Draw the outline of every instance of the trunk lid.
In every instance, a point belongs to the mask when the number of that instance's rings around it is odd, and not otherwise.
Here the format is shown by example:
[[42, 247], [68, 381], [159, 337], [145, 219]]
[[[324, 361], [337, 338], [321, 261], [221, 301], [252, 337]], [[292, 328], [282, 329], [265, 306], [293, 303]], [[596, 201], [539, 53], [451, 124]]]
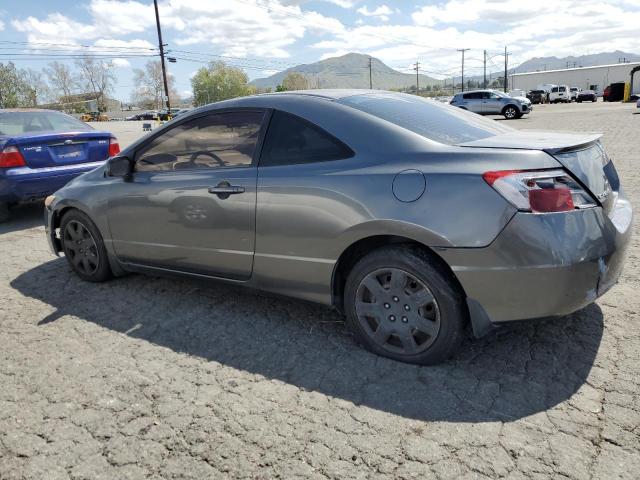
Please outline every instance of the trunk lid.
[[108, 159], [109, 142], [111, 136], [110, 132], [90, 131], [84, 132], [43, 132], [14, 136], [11, 143], [18, 147], [24, 158], [27, 165], [32, 168], [63, 166], [101, 161]]
[[558, 133], [554, 132], [522, 131], [514, 131], [458, 145], [464, 147], [542, 150], [549, 154], [561, 164], [598, 200], [608, 212], [613, 197], [610, 192], [619, 190], [619, 182], [616, 170], [599, 141], [601, 134]]

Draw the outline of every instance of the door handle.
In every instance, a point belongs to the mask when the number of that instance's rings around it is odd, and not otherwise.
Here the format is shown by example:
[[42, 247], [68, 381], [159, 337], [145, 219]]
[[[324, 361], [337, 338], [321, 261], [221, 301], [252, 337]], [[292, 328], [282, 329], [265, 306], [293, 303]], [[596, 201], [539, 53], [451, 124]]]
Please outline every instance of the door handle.
[[208, 192], [212, 194], [218, 195], [218, 198], [225, 199], [234, 194], [240, 194], [245, 192], [245, 187], [232, 185], [226, 181], [222, 181], [217, 186], [208, 188]]

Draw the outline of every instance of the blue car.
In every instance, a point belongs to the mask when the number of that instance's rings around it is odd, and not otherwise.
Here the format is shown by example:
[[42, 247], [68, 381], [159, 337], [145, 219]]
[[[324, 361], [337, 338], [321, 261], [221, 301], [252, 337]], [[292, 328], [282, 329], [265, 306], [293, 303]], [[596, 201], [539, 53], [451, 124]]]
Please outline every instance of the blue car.
[[15, 204], [41, 200], [62, 187], [75, 177], [99, 166], [108, 158], [118, 153], [120, 149], [116, 138], [109, 132], [97, 131], [87, 124], [78, 120], [71, 116], [55, 111], [31, 109], [0, 109], [0, 223], [9, 219], [9, 207]]

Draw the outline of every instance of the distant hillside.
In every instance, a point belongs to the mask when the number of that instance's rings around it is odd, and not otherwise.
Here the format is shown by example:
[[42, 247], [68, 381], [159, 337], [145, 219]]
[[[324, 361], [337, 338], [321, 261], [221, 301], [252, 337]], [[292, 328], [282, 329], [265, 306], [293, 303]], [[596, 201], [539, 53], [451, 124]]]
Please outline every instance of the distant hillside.
[[[397, 89], [415, 86], [416, 78], [415, 74], [401, 73], [389, 67], [378, 59], [357, 53], [351, 53], [338, 57], [334, 57], [313, 63], [299, 65], [277, 73], [269, 77], [252, 80], [251, 84], [259, 88], [270, 88], [275, 89], [282, 81], [289, 72], [297, 72], [305, 75], [309, 79], [310, 87], [321, 88], [369, 88], [369, 58], [372, 58], [372, 70], [373, 88], [378, 89]], [[424, 75], [420, 75], [419, 79], [421, 87], [428, 85], [441, 85], [443, 81]]]
[[528, 60], [522, 63], [514, 69], [516, 73], [529, 72], [541, 70], [552, 70], [579, 67], [584, 67], [600, 65], [615, 64], [621, 62], [623, 58], [628, 62], [636, 62], [640, 61], [640, 55], [618, 51], [606, 52], [601, 53], [577, 56], [571, 56], [559, 58], [554, 56], [546, 57], [536, 57]]
[[[625, 59], [626, 62], [640, 62], [640, 55], [618, 51], [586, 55], [562, 57], [560, 58], [554, 56], [546, 57], [535, 57], [527, 60], [515, 67], [510, 67], [507, 74], [552, 70], [558, 70], [577, 67], [585, 67], [601, 65], [616, 64]], [[495, 70], [495, 67], [493, 71], [487, 71], [487, 78], [502, 78], [504, 74], [504, 70]], [[465, 80], [482, 81], [484, 75], [474, 75], [472, 76], [465, 76]], [[456, 82], [461, 81], [458, 75]]]

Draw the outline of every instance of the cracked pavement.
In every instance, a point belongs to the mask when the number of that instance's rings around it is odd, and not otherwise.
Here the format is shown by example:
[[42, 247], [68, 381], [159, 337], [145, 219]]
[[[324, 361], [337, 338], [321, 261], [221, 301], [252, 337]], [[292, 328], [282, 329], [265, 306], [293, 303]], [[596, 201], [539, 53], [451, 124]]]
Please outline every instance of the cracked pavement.
[[[638, 324], [640, 273], [638, 236], [634, 238], [621, 283], [593, 305], [562, 319], [525, 324], [478, 340], [468, 338], [456, 358], [438, 367], [414, 367], [377, 357], [354, 345], [337, 314], [319, 306], [222, 285], [133, 275], [102, 284], [83, 283], [72, 274], [64, 259], [49, 254], [41, 222], [41, 206], [17, 209], [11, 222], [0, 226], [0, 479], [8, 479], [367, 478], [549, 478], [588, 479], [637, 478], [640, 462], [640, 328]], [[640, 204], [639, 147], [640, 118], [631, 104], [538, 105], [530, 117], [508, 123], [518, 128], [603, 131], [605, 144], [618, 169], [625, 191], [637, 209]]]

